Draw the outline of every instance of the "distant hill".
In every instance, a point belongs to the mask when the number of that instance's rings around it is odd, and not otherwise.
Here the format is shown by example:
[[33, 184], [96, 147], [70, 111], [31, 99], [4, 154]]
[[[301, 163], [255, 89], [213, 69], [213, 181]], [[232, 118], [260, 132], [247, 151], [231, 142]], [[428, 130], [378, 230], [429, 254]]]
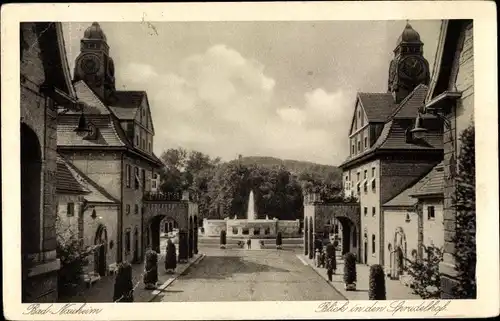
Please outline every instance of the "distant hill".
[[246, 156], [241, 158], [242, 164], [249, 165], [256, 164], [262, 166], [268, 167], [272, 167], [282, 165], [289, 171], [293, 174], [298, 175], [304, 172], [312, 172], [326, 178], [327, 177], [331, 180], [337, 181], [341, 181], [341, 171], [337, 166], [324, 165], [311, 162], [304, 161], [290, 160], [286, 159], [284, 160], [277, 158], [273, 157], [257, 156]]

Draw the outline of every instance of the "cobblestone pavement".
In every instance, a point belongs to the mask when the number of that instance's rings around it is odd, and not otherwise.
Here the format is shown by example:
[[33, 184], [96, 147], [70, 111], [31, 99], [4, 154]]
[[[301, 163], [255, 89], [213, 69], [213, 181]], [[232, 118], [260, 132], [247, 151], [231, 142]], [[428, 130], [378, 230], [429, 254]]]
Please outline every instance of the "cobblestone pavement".
[[200, 247], [200, 252], [206, 255], [198, 264], [188, 269], [185, 274], [173, 282], [165, 291], [162, 301], [263, 301], [300, 300], [342, 300], [343, 298], [339, 293], [304, 262], [297, 257], [301, 250], [286, 249], [282, 250], [270, 249], [250, 251], [236, 248], [222, 249], [211, 247]]

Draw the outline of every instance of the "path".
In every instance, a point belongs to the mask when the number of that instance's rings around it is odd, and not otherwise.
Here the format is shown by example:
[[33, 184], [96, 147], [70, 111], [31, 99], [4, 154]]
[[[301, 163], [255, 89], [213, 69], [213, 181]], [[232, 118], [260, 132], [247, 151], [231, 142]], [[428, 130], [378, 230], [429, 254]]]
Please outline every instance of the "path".
[[342, 296], [330, 285], [313, 270], [297, 257], [298, 251], [269, 249], [257, 251], [248, 251], [243, 249], [231, 248], [225, 250], [207, 247], [199, 250], [206, 255], [196, 266], [188, 269], [187, 273], [176, 280], [167, 289], [162, 301], [246, 301], [319, 300], [343, 300]]

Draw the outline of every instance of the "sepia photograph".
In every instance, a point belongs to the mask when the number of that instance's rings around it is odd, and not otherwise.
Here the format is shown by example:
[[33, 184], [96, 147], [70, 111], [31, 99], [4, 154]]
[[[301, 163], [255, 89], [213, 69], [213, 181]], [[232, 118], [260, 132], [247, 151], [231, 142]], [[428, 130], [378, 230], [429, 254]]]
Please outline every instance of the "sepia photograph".
[[[367, 301], [373, 312], [408, 311], [436, 315], [454, 300], [478, 300], [476, 177], [477, 158], [475, 87], [476, 19], [381, 19], [317, 20], [313, 19], [153, 21], [143, 14], [141, 20], [81, 19], [75, 14], [70, 21], [37, 19], [19, 22], [19, 87], [5, 95], [19, 90], [19, 172], [19, 214], [18, 254], [21, 259], [19, 279], [23, 318], [48, 314], [99, 315], [100, 303], [156, 303], [315, 302], [315, 311], [344, 311], [349, 303]], [[3, 200], [9, 191], [3, 178]], [[415, 299], [414, 310], [405, 306]]]

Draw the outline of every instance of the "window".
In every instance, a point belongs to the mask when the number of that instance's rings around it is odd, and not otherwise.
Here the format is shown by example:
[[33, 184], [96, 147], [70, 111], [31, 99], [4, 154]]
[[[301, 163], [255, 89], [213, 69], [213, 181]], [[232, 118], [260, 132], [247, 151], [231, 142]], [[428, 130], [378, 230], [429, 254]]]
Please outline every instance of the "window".
[[254, 233], [252, 234], [256, 235], [260, 235], [260, 230], [261, 229], [258, 228], [254, 229]]
[[139, 214], [139, 208], [138, 204], [135, 204], [134, 207], [134, 214], [137, 215]]
[[248, 235], [249, 233], [249, 229], [248, 228], [244, 228], [242, 231], [243, 236], [244, 235]]
[[152, 188], [155, 189], [157, 188], [156, 184], [156, 180], [152, 180]]
[[374, 255], [376, 251], [376, 237], [373, 233], [372, 235], [372, 254]]
[[371, 182], [371, 187], [374, 192], [375, 192], [376, 186], [375, 178], [373, 178]]
[[139, 176], [139, 169], [138, 167], [134, 167], [134, 171], [135, 185], [135, 189], [138, 189], [139, 187], [139, 181], [140, 183]]
[[125, 235], [125, 251], [127, 254], [130, 253], [131, 247], [131, 233], [130, 229], [127, 229]]
[[136, 135], [136, 146], [140, 145], [139, 144], [139, 135]]
[[238, 233], [238, 229], [235, 227], [232, 228], [232, 233], [233, 235], [237, 235]]
[[375, 167], [372, 167], [372, 170], [371, 175], [373, 179], [375, 176]]
[[148, 142], [148, 151], [151, 152], [151, 142]]
[[364, 179], [367, 179], [367, 170], [364, 170]]
[[357, 143], [357, 148], [359, 152], [361, 149], [361, 143], [359, 140]]
[[142, 143], [141, 148], [144, 149], [146, 148], [146, 144], [145, 139], [142, 139]]
[[366, 216], [368, 212], [368, 208], [366, 207], [364, 207], [364, 215]]
[[130, 165], [127, 164], [126, 167], [126, 187], [130, 187], [131, 175], [131, 170]]
[[428, 220], [434, 220], [435, 218], [435, 210], [434, 206], [428, 206], [427, 208], [427, 212]]
[[376, 214], [376, 208], [374, 207], [372, 207], [372, 216], [374, 217]]
[[368, 142], [367, 137], [364, 137], [364, 146], [366, 150], [368, 147]]
[[70, 217], [74, 216], [74, 204], [73, 202], [69, 202], [68, 204], [67, 202], [67, 216]]
[[360, 172], [357, 172], [357, 180], [359, 183], [360, 179]]
[[129, 215], [130, 213], [130, 205], [128, 204], [126, 204], [126, 215]]

